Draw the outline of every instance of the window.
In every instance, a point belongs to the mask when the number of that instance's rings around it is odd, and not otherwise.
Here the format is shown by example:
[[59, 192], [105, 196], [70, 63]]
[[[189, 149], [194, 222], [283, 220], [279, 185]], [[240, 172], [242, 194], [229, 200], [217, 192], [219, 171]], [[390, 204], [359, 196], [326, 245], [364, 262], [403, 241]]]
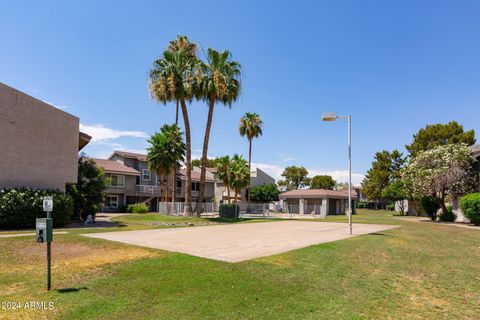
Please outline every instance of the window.
[[114, 195], [116, 196], [107, 196], [105, 200], [105, 207], [111, 209], [118, 208], [118, 196]]
[[194, 191], [199, 191], [199, 189], [200, 183], [198, 182], [192, 182], [191, 185], [191, 190]]
[[125, 185], [125, 176], [117, 175], [111, 175], [110, 184], [111, 187], [124, 187]]
[[178, 179], [177, 182], [176, 186], [178, 187], [176, 188], [181, 188], [182, 186], [182, 180]]
[[150, 176], [150, 171], [147, 169], [142, 169], [142, 180], [146, 181], [150, 181], [151, 177]]

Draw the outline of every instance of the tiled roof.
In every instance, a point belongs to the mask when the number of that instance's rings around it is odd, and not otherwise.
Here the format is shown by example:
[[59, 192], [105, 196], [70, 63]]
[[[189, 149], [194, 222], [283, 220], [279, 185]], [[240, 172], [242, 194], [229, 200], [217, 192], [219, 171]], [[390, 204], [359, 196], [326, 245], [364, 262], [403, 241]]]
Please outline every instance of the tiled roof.
[[[200, 171], [192, 170], [191, 175], [192, 182], [193, 181], [200, 181]], [[207, 171], [206, 174], [206, 180], [204, 181], [211, 182], [215, 182], [215, 180], [212, 174]], [[185, 180], [186, 178], [186, 170], [184, 169], [180, 169], [179, 171], [179, 175], [180, 179]]]
[[[337, 191], [333, 190], [315, 189], [301, 189], [297, 190], [291, 190], [280, 194], [279, 196], [281, 199], [290, 198], [320, 198], [324, 197], [342, 199], [348, 199], [348, 190]], [[352, 190], [352, 197], [357, 197], [356, 192]]]
[[140, 161], [146, 161], [146, 159], [147, 155], [145, 154], [136, 153], [124, 151], [114, 151], [113, 154], [117, 154], [122, 157], [136, 159]]
[[140, 175], [140, 172], [138, 171], [133, 168], [129, 167], [118, 161], [92, 158], [92, 159], [96, 164], [97, 166], [102, 168], [108, 173], [119, 173], [127, 175]]

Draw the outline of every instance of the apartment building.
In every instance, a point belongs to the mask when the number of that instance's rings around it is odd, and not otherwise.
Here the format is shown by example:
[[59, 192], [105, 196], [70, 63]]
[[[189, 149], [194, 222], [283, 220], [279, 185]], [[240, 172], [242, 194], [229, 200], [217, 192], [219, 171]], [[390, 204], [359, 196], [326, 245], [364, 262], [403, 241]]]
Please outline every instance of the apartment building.
[[67, 185], [77, 183], [78, 167], [78, 152], [90, 141], [91, 137], [79, 131], [79, 118], [0, 82], [0, 150], [1, 154], [0, 161], [0, 189], [26, 187], [44, 189], [56, 189], [60, 191], [65, 191]]
[[[115, 151], [106, 159], [93, 159], [99, 167], [103, 168], [110, 181], [110, 186], [106, 189], [107, 196], [102, 211], [109, 212], [119, 212], [124, 210], [127, 205], [135, 203], [143, 202], [149, 205], [151, 211], [158, 211], [159, 202], [164, 201], [164, 197], [167, 193], [167, 178], [168, 180], [168, 202], [185, 202], [186, 180], [186, 173], [185, 169], [179, 169], [176, 173], [159, 177], [155, 171], [149, 170], [146, 158], [146, 154], [142, 154], [122, 151]], [[204, 198], [204, 202], [212, 202], [215, 192], [215, 179], [213, 173], [207, 172]], [[192, 202], [197, 202], [198, 198], [200, 175], [200, 168], [193, 167], [191, 178], [191, 188]], [[176, 199], [173, 199], [173, 189], [176, 188]]]

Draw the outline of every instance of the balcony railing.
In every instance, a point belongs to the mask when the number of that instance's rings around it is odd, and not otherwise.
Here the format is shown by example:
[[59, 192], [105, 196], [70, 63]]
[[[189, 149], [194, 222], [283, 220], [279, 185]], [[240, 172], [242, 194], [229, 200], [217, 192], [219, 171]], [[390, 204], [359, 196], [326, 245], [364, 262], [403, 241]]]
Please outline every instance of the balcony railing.
[[159, 195], [160, 193], [160, 186], [142, 185], [137, 185], [136, 188], [137, 193], [153, 195]]

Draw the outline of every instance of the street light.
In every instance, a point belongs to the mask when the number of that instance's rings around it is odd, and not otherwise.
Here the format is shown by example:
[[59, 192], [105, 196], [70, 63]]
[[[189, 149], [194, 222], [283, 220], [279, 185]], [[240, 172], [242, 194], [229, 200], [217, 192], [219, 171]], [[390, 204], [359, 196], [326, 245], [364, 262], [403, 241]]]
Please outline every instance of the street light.
[[339, 116], [335, 113], [322, 113], [322, 121], [335, 121], [338, 119], [347, 119], [348, 123], [348, 169], [349, 173], [348, 196], [349, 201], [348, 204], [348, 215], [349, 227], [350, 235], [352, 235], [352, 195], [351, 188], [352, 190], [351, 177], [351, 115], [345, 116]]

